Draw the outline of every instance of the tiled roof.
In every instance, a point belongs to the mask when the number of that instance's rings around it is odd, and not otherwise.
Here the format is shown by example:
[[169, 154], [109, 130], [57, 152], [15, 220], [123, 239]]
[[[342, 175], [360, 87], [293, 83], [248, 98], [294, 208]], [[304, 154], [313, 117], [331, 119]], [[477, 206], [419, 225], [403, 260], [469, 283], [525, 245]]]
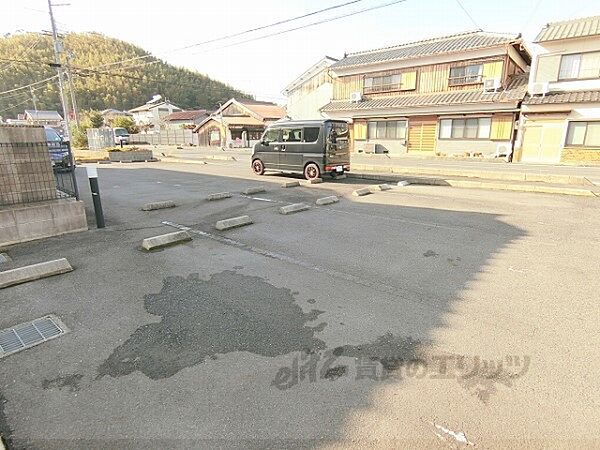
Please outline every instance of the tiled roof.
[[210, 114], [205, 110], [191, 110], [189, 111], [183, 111], [175, 112], [164, 117], [162, 121], [190, 120], [196, 120], [200, 118], [205, 118]]
[[212, 120], [218, 123], [223, 123], [228, 126], [237, 126], [263, 126], [266, 124], [264, 122], [254, 117], [248, 116], [224, 116], [222, 119], [220, 115], [214, 115], [206, 118], [203, 122], [196, 126], [194, 130], [196, 132], [207, 123]]
[[551, 23], [547, 24], [539, 33], [534, 42], [543, 42], [557, 40], [600, 35], [600, 16], [592, 16], [594, 17], [589, 17]]
[[129, 110], [130, 113], [148, 111], [156, 107], [161, 106], [166, 104], [170, 105], [175, 109], [180, 110], [182, 109], [174, 105], [168, 101], [163, 101], [161, 102], [147, 103], [138, 107]]
[[29, 115], [32, 120], [62, 120], [62, 116], [56, 111], [34, 110], [25, 110], [25, 114]]
[[399, 96], [375, 98], [361, 102], [339, 101], [332, 102], [321, 109], [325, 112], [334, 111], [355, 111], [377, 109], [390, 109], [420, 107], [443, 105], [444, 106], [466, 104], [517, 103], [525, 97], [527, 90], [528, 74], [513, 76], [506, 89], [498, 92], [484, 92], [483, 89], [450, 91], [425, 94], [407, 94]]
[[264, 102], [252, 100], [247, 100], [243, 99], [237, 101], [242, 104], [246, 107], [246, 108], [264, 119], [278, 119], [284, 117], [286, 113], [285, 109], [280, 106], [270, 102]]
[[594, 91], [579, 91], [569, 92], [549, 93], [544, 96], [528, 96], [523, 103], [527, 105], [553, 104], [570, 103], [577, 103], [600, 102], [600, 90], [596, 90]]
[[397, 46], [349, 54], [344, 58], [331, 66], [333, 70], [340, 68], [352, 67], [389, 61], [410, 59], [427, 56], [471, 50], [498, 46], [516, 41], [520, 37], [507, 35], [491, 33], [487, 33], [482, 31], [474, 31], [464, 33], [404, 44]]

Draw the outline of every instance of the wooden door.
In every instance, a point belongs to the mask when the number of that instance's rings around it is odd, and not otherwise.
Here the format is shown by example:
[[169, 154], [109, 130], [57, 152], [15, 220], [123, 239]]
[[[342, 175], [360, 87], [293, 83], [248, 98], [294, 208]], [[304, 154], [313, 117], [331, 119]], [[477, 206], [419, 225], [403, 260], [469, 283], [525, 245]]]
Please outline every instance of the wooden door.
[[521, 161], [525, 162], [546, 163], [556, 163], [560, 162], [562, 147], [563, 132], [565, 125], [565, 121], [556, 119], [554, 120], [545, 119], [545, 120], [528, 121], [524, 132], [522, 150]]
[[421, 117], [409, 118], [408, 123], [408, 152], [414, 152], [418, 151], [423, 152], [433, 152], [435, 148], [436, 138], [437, 120], [437, 116], [427, 116], [425, 117]]

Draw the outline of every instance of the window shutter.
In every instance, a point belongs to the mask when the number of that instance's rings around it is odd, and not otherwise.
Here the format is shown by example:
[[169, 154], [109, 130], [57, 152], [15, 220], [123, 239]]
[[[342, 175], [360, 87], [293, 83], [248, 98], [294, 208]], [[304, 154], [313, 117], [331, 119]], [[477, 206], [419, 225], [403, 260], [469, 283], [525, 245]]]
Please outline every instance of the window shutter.
[[415, 90], [416, 88], [416, 76], [417, 72], [416, 71], [413, 71], [409, 72], [402, 73], [401, 90]]
[[493, 61], [495, 62], [483, 63], [483, 72], [482, 74], [484, 79], [492, 78], [490, 79], [498, 78], [502, 78], [502, 73], [503, 61]]
[[557, 81], [561, 57], [560, 55], [554, 55], [550, 56], [542, 56], [538, 57], [537, 67], [536, 72], [535, 82], [550, 82]]
[[511, 115], [495, 115], [492, 119], [490, 138], [492, 140], [511, 140], [513, 116]]
[[367, 132], [367, 126], [366, 122], [354, 122], [353, 129], [354, 135], [354, 139], [357, 140], [364, 140], [368, 137], [366, 136]]

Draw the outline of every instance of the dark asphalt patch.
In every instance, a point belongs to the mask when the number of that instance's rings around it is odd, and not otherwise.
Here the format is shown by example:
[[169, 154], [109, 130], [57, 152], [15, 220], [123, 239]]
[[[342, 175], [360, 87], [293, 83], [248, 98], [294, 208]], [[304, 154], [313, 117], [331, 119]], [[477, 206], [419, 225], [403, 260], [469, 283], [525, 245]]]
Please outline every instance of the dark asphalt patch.
[[427, 345], [420, 341], [414, 340], [410, 337], [396, 336], [390, 333], [388, 333], [377, 338], [374, 342], [370, 343], [353, 346], [348, 345], [335, 348], [332, 353], [336, 356], [346, 356], [356, 358], [367, 358], [373, 361], [378, 361], [388, 371], [393, 371], [399, 369], [403, 362], [412, 361], [425, 361], [424, 353], [424, 349]]
[[212, 275], [208, 281], [200, 279], [197, 273], [186, 278], [178, 276], [165, 278], [160, 293], [146, 295], [144, 302], [147, 312], [162, 317], [161, 322], [144, 325], [136, 330], [126, 342], [117, 348], [98, 369], [98, 379], [104, 376], [119, 377], [139, 371], [152, 379], [168, 378], [183, 369], [200, 363], [218, 354], [245, 351], [264, 356], [271, 357], [287, 354], [296, 351], [316, 351], [327, 348], [325, 343], [314, 336], [315, 332], [322, 331], [327, 324], [323, 322], [311, 327], [306, 324], [317, 319], [322, 311], [314, 310], [304, 313], [289, 289], [276, 287], [257, 277], [247, 276], [230, 271]]
[[43, 380], [42, 385], [42, 389], [53, 389], [57, 388], [60, 389], [64, 388], [68, 388], [70, 392], [75, 392], [80, 390], [80, 383], [83, 377], [83, 374], [69, 374], [52, 379], [48, 380], [48, 379]]
[[7, 401], [1, 392], [0, 395], [0, 439], [3, 439], [3, 443], [5, 443], [8, 448], [12, 448], [12, 442], [11, 438], [12, 434], [12, 431], [8, 423], [7, 417], [5, 413], [5, 405]]
[[324, 378], [333, 381], [343, 376], [345, 376], [348, 371], [348, 367], [343, 365], [339, 365], [339, 366], [332, 367], [327, 370], [324, 375]]

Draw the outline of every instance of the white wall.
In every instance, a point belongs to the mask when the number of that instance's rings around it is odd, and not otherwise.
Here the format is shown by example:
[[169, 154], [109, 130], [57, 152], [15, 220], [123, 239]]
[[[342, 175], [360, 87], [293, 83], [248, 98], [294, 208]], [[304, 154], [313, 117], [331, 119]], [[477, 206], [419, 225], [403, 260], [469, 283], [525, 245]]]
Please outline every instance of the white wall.
[[553, 42], [545, 42], [537, 45], [533, 48], [535, 55], [529, 81], [529, 89], [534, 81], [549, 82], [549, 86], [550, 92], [555, 91], [570, 91], [593, 90], [600, 90], [600, 78], [589, 80], [560, 81], [552, 80], [548, 74], [542, 74], [538, 76], [539, 63], [539, 58], [545, 58], [555, 56], [560, 60], [560, 55], [600, 51], [600, 40], [598, 37], [586, 38], [565, 40]]
[[297, 89], [288, 96], [287, 113], [292, 119], [300, 120], [305, 119], [320, 119], [323, 117], [320, 112], [319, 109], [327, 104], [331, 101], [333, 94], [333, 83], [324, 83], [315, 90], [307, 94], [303, 94], [302, 89]]

